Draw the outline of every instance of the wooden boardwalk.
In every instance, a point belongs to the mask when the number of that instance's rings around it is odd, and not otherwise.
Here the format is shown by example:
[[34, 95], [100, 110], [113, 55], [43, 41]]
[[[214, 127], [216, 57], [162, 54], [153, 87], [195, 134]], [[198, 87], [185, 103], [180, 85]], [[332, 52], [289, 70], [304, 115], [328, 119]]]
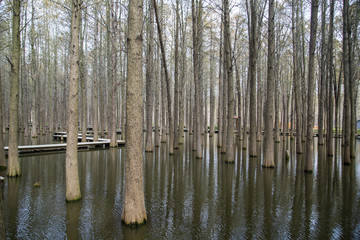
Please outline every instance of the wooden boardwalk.
[[[53, 144], [35, 145], [30, 145], [18, 146], [19, 155], [20, 154], [30, 153], [47, 152], [62, 151], [66, 150], [66, 143], [61, 143], [57, 144]], [[80, 142], [82, 138], [80, 133], [79, 136], [78, 149], [85, 149], [102, 148], [109, 147], [110, 145], [110, 139], [99, 138], [98, 141], [93, 142], [93, 137], [87, 136], [86, 138], [87, 142]], [[66, 132], [58, 132], [53, 135], [54, 140], [66, 140], [67, 137]], [[117, 140], [118, 146], [122, 146], [126, 144], [124, 140]], [[8, 146], [5, 146], [4, 149], [7, 153], [8, 150]]]

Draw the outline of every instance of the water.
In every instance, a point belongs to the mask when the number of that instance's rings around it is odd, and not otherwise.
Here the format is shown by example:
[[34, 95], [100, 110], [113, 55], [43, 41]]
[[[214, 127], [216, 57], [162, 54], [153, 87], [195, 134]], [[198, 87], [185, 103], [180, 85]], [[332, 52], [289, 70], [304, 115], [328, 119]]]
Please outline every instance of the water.
[[[304, 155], [295, 155], [295, 143], [288, 141], [288, 147], [291, 154], [289, 162], [283, 160], [283, 142], [275, 145], [276, 168], [272, 169], [261, 168], [261, 157], [248, 159], [246, 152], [237, 146], [235, 164], [226, 164], [216, 146], [216, 139], [205, 137], [204, 158], [200, 160], [195, 158], [195, 152], [191, 151], [192, 141], [186, 134], [185, 143], [173, 156], [168, 156], [165, 143], [153, 153], [144, 153], [144, 188], [148, 222], [139, 228], [130, 228], [122, 225], [121, 218], [124, 190], [125, 148], [79, 152], [79, 170], [82, 199], [74, 203], [65, 203], [65, 153], [46, 155], [26, 156], [21, 158], [22, 177], [7, 179], [3, 182], [3, 207], [7, 238], [12, 239], [175, 239], [360, 239], [360, 141], [357, 142], [357, 157], [351, 166], [344, 166], [340, 157], [341, 148], [338, 143], [336, 150], [336, 157], [327, 157], [325, 149], [314, 144], [314, 171], [311, 175], [304, 173]], [[41, 183], [40, 188], [33, 187], [36, 181]], [[261, 143], [257, 143], [258, 151], [261, 154]]]

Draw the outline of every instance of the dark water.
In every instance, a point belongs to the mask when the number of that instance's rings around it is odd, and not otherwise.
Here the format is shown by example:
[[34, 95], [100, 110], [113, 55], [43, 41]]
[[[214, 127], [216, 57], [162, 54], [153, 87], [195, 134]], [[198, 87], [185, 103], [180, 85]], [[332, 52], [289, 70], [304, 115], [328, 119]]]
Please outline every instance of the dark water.
[[[195, 159], [195, 154], [191, 149], [191, 139], [186, 136], [184, 145], [172, 156], [168, 156], [165, 143], [153, 153], [144, 153], [144, 170], [145, 196], [148, 221], [145, 225], [135, 229], [123, 226], [121, 222], [124, 188], [124, 148], [79, 152], [79, 169], [81, 184], [82, 200], [75, 203], [65, 203], [65, 153], [47, 155], [27, 156], [21, 158], [22, 177], [7, 179], [3, 182], [3, 205], [7, 239], [180, 239], [360, 239], [360, 143], [357, 141], [357, 157], [350, 166], [344, 166], [340, 157], [341, 148], [338, 143], [335, 157], [327, 157], [325, 149], [314, 144], [314, 173], [304, 174], [304, 155], [294, 155], [295, 143], [289, 141], [288, 145], [291, 155], [289, 162], [283, 160], [283, 142], [275, 145], [276, 169], [262, 169], [261, 164], [261, 157], [248, 159], [246, 152], [237, 147], [235, 164], [225, 164], [213, 138], [205, 138], [204, 159]], [[38, 189], [33, 186], [38, 181], [42, 184]], [[261, 143], [258, 143], [258, 152], [261, 153]]]

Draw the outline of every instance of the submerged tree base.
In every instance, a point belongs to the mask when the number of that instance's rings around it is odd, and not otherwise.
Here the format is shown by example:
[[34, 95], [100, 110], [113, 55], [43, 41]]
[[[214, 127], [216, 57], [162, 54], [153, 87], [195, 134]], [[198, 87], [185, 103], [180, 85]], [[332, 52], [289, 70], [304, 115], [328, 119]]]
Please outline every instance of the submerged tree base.
[[138, 221], [132, 222], [127, 222], [123, 219], [121, 220], [122, 224], [123, 224], [131, 228], [137, 228], [141, 226], [146, 224], [147, 220], [146, 216], [142, 221], [136, 222]]
[[263, 169], [264, 168], [274, 169], [275, 167], [275, 165], [271, 165], [267, 166], [268, 165], [262, 165]]
[[235, 162], [235, 160], [225, 160], [225, 163], [234, 164]]
[[67, 198], [66, 201], [68, 203], [72, 203], [77, 202], [81, 200], [81, 195], [80, 197], [68, 200]]

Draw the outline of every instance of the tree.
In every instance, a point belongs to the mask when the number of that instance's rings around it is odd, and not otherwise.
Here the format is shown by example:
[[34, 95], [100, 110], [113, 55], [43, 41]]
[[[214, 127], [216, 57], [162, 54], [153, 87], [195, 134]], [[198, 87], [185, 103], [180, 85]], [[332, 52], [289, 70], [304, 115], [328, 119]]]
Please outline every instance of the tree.
[[3, 91], [2, 85], [1, 66], [0, 68], [0, 169], [6, 169], [7, 167], [5, 157], [4, 145], [3, 134], [3, 124], [4, 112], [2, 108], [3, 108], [3, 95], [2, 91]]
[[257, 53], [257, 49], [256, 45], [257, 41], [257, 15], [256, 11], [257, 5], [257, 0], [250, 0], [250, 24], [249, 47], [249, 70], [250, 94], [250, 104], [251, 110], [249, 111], [250, 117], [250, 127], [249, 150], [249, 157], [257, 157], [256, 142], [256, 110], [255, 112], [256, 106], [256, 75]]
[[13, 11], [12, 22], [12, 46], [11, 50], [13, 59], [9, 60], [11, 67], [11, 80], [10, 101], [9, 140], [8, 165], [8, 170], [7, 175], [10, 177], [16, 177], [21, 175], [20, 165], [19, 161], [18, 152], [18, 136], [19, 120], [18, 116], [19, 98], [19, 76], [20, 54], [20, 0], [13, 0], [12, 13]]
[[[327, 155], [332, 157], [333, 153], [333, 104], [334, 106], [333, 97], [333, 93], [334, 71], [335, 73], [333, 66], [333, 44], [334, 22], [334, 8], [335, 0], [331, 0], [330, 3], [330, 22], [329, 26], [328, 47], [328, 54], [329, 58], [328, 65], [329, 73], [328, 94], [328, 105], [327, 126]], [[335, 113], [335, 118], [336, 118], [335, 122], [337, 122], [337, 118]], [[335, 95], [335, 99], [337, 99], [336, 97]], [[336, 123], [336, 127], [337, 129], [337, 125]], [[336, 130], [336, 134], [338, 134], [337, 132]]]
[[175, 52], [174, 81], [175, 79], [174, 88], [174, 148], [177, 149], [179, 148], [179, 138], [180, 132], [184, 130], [183, 129], [182, 127], [178, 125], [179, 121], [179, 100], [180, 102], [179, 95], [179, 60], [180, 62], [179, 55], [179, 26], [180, 22], [179, 9], [179, 0], [177, 0], [176, 3], [176, 8], [175, 13], [176, 17], [175, 30]]
[[307, 126], [306, 145], [305, 172], [312, 172], [313, 168], [313, 138], [314, 118], [315, 112], [314, 108], [315, 92], [314, 94], [315, 88], [315, 81], [314, 76], [315, 68], [314, 64], [315, 56], [316, 41], [317, 33], [317, 24], [318, 20], [317, 18], [318, 12], [319, 0], [311, 0], [311, 14], [310, 37], [309, 56], [308, 79], [308, 94], [307, 108], [308, 112], [307, 117]]
[[224, 32], [225, 54], [224, 58], [225, 62], [226, 70], [228, 85], [227, 83], [228, 89], [228, 120], [227, 139], [227, 143], [226, 162], [232, 163], [235, 161], [234, 152], [234, 97], [233, 66], [231, 46], [230, 23], [229, 4], [229, 0], [223, 0], [224, 10]]
[[319, 90], [320, 88], [319, 95], [319, 102], [318, 106], [319, 110], [318, 125], [318, 144], [320, 145], [324, 145], [324, 136], [323, 132], [324, 124], [324, 109], [325, 87], [325, 70], [326, 66], [325, 59], [326, 51], [325, 53], [326, 47], [325, 40], [326, 36], [325, 34], [326, 4], [326, 0], [322, 0], [321, 9], [321, 53], [320, 51], [321, 56], [320, 65], [320, 77]]
[[68, 103], [68, 110], [67, 108], [68, 116], [67, 138], [66, 157], [66, 201], [75, 201], [81, 198], [81, 197], [78, 168], [77, 146], [78, 144], [78, 130], [79, 108], [78, 104], [79, 88], [79, 67], [79, 39], [81, 11], [82, 0], [74, 0], [72, 3], [71, 34], [70, 68]]
[[350, 150], [351, 120], [351, 116], [350, 93], [350, 59], [349, 54], [350, 56], [349, 49], [349, 0], [344, 0], [343, 3], [343, 50], [344, 84], [344, 102], [343, 129], [343, 143], [344, 147], [343, 158], [344, 164], [349, 165], [351, 162], [350, 155]]
[[[143, 106], [142, 97], [142, 47], [143, 42], [142, 33], [143, 7], [143, 0], [129, 0], [128, 32], [127, 43], [128, 43], [127, 78], [127, 86], [126, 93], [127, 97], [126, 112], [127, 121], [126, 128], [126, 152], [125, 175], [125, 192], [123, 209], [121, 219], [126, 225], [141, 224], [147, 220], [144, 198], [143, 175], [142, 133], [142, 110]], [[154, 0], [155, 11], [156, 13], [156, 4]]]
[[268, 50], [267, 87], [267, 91], [265, 109], [265, 114], [264, 118], [265, 122], [265, 132], [263, 150], [263, 167], [275, 167], [274, 158], [274, 141], [273, 137], [274, 105], [275, 71], [274, 67], [275, 59], [275, 34], [274, 27], [275, 17], [274, 4], [274, 0], [269, 0], [269, 7], [268, 30]]
[[153, 61], [154, 55], [153, 49], [154, 35], [154, 13], [152, 0], [149, 0], [149, 11], [148, 34], [147, 46], [146, 65], [146, 125], [146, 138], [145, 151], [149, 152], [153, 152], [152, 133], [152, 126], [153, 104], [153, 87], [154, 59]]
[[94, 5], [95, 22], [94, 35], [94, 52], [93, 73], [93, 130], [94, 134], [93, 137], [93, 141], [98, 141], [98, 56], [98, 33], [99, 29], [98, 12], [98, 4]]

